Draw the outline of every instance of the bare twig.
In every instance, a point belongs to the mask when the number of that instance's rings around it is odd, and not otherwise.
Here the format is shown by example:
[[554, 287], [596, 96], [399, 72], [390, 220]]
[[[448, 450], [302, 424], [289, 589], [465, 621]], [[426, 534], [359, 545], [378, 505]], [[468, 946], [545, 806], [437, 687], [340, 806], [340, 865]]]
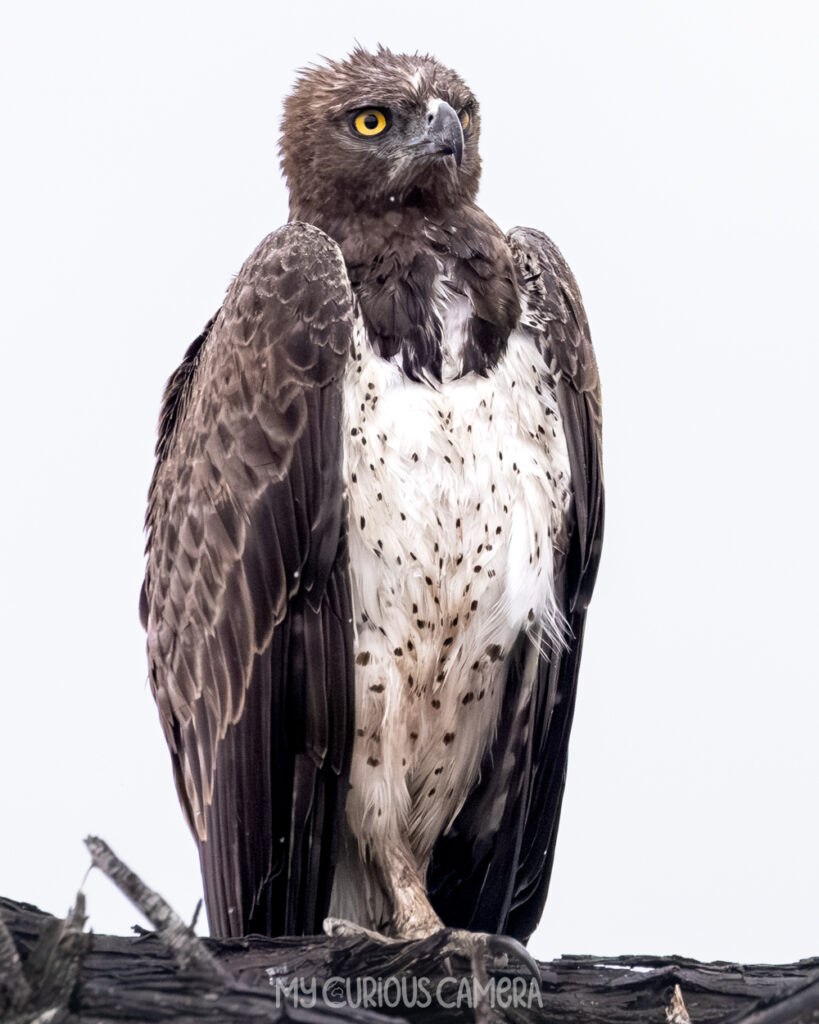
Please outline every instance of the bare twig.
[[82, 958], [87, 948], [89, 936], [83, 932], [86, 920], [84, 894], [79, 892], [74, 903], [65, 920], [55, 919], [50, 927], [44, 928], [37, 945], [29, 957], [26, 966], [29, 977], [36, 988], [32, 1003], [46, 1019], [49, 1013], [53, 1015], [66, 1008], [76, 985]]
[[190, 926], [191, 931], [194, 931], [203, 905], [203, 901], [200, 897], [195, 907]]
[[211, 972], [223, 978], [229, 977], [228, 973], [211, 954], [192, 930], [160, 895], [149, 888], [125, 863], [120, 860], [103, 840], [90, 835], [85, 841], [95, 867], [99, 868], [152, 924], [161, 940], [171, 951], [182, 968], [192, 967], [206, 973]]

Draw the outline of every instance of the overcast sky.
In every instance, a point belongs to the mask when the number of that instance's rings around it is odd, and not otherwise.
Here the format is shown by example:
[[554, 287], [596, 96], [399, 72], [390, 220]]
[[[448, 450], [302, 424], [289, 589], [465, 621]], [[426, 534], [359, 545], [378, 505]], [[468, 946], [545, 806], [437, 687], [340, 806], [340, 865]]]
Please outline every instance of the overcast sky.
[[[197, 857], [177, 804], [168, 757], [149, 690], [137, 602], [143, 567], [142, 521], [162, 385], [259, 239], [287, 218], [276, 148], [281, 104], [299, 65], [361, 44], [431, 52], [463, 74], [482, 104], [483, 206], [502, 227], [527, 224], [549, 232], [568, 257], [584, 293], [603, 382], [608, 521], [602, 568], [589, 619], [560, 836], [549, 903], [532, 945], [535, 955], [645, 953], [780, 962], [818, 953], [819, 674], [814, 658], [817, 624], [816, 401], [819, 244], [817, 6], [811, 2], [622, 2], [364, 3], [75, 2], [4, 5], [0, 73], [3, 77], [2, 298], [2, 490], [0, 546], [3, 705], [0, 726], [0, 893], [64, 914], [89, 863], [81, 839], [97, 832], [186, 918], [201, 893]], [[102, 877], [86, 883], [91, 927], [124, 934], [138, 916]]]

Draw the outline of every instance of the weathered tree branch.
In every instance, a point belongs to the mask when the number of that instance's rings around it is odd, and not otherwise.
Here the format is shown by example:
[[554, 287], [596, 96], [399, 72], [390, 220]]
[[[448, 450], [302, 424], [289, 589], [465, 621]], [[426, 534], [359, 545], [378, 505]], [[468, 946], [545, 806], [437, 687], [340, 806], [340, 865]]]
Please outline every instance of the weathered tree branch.
[[383, 944], [364, 937], [319, 936], [270, 939], [255, 936], [234, 940], [202, 940], [98, 839], [88, 842], [95, 863], [127, 894], [158, 930], [138, 937], [100, 936], [84, 932], [83, 895], [65, 922], [28, 905], [0, 898], [0, 1021], [18, 1024], [113, 1024], [117, 1022], [203, 1021], [227, 1024], [256, 1021], [359, 1022], [366, 1024], [399, 1020], [426, 1022], [496, 1020], [519, 1024], [610, 1024], [614, 1022], [668, 1024], [819, 1024], [819, 958], [783, 965], [704, 964], [687, 958], [571, 956], [540, 965], [540, 985], [507, 966], [476, 980], [466, 958], [447, 954], [447, 932], [423, 941]]
[[117, 857], [106, 843], [98, 837], [90, 836], [84, 841], [92, 857], [92, 864], [103, 872], [153, 925], [160, 939], [172, 953], [182, 970], [191, 967], [206, 973], [212, 972], [216, 976], [225, 975], [224, 970], [193, 931], [161, 896], [143, 883], [139, 876]]

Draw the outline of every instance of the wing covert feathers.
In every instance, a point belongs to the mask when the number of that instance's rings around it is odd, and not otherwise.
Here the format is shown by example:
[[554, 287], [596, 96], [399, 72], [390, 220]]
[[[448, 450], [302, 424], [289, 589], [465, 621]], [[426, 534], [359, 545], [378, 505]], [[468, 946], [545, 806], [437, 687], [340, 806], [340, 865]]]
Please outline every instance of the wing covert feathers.
[[570, 610], [587, 608], [594, 585], [602, 541], [604, 506], [602, 459], [602, 408], [599, 376], [581, 295], [573, 274], [556, 246], [545, 234], [533, 229], [518, 227], [509, 232], [508, 240], [518, 271], [524, 302], [522, 325], [536, 335], [554, 375], [556, 392], [568, 443], [573, 485], [574, 541], [569, 556], [571, 563], [568, 570], [573, 586], [569, 596]]
[[292, 223], [264, 239], [229, 288], [223, 306], [191, 348], [166, 388], [147, 518], [148, 562], [141, 606], [147, 623], [151, 682], [171, 752], [179, 795], [199, 844], [212, 932], [224, 934], [315, 932], [326, 909], [332, 872], [332, 839], [343, 804], [350, 754], [353, 709], [352, 634], [342, 473], [341, 380], [351, 346], [353, 322], [351, 292], [338, 246], [312, 225]]

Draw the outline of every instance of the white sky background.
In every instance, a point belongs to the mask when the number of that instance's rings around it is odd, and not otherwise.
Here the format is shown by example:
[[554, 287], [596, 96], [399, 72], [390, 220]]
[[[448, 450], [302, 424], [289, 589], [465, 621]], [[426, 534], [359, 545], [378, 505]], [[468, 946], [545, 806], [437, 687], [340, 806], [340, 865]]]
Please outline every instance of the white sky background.
[[[815, 407], [819, 233], [817, 6], [810, 2], [502, 2], [456, 7], [416, 0], [393, 6], [349, 0], [338, 3], [40, 3], [7, 5], [0, 30], [3, 113], [1, 305], [3, 479], [0, 512], [2, 691], [0, 737], [0, 893], [64, 913], [89, 862], [81, 839], [95, 831], [188, 917], [200, 892], [198, 862], [176, 801], [168, 756], [148, 686], [137, 600], [143, 566], [142, 520], [162, 385], [259, 239], [287, 218], [276, 150], [281, 103], [300, 64], [362, 44], [431, 51], [463, 74], [483, 105], [481, 204], [500, 225], [528, 224], [546, 230], [565, 251], [584, 293], [603, 379], [608, 516], [603, 565], [589, 619], [561, 832], [547, 911], [533, 942], [535, 955], [644, 953], [780, 962], [819, 952], [817, 598]], [[123, 934], [138, 916], [101, 876], [86, 884], [91, 927]]]

